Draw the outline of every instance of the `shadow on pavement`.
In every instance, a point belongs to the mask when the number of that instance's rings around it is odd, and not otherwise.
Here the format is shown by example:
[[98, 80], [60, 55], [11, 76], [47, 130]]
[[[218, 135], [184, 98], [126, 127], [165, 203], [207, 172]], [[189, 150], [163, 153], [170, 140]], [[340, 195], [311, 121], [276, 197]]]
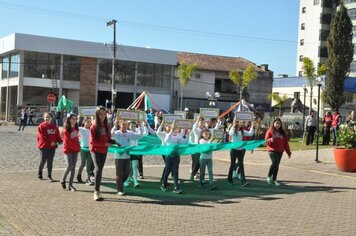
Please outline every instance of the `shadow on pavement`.
[[[355, 188], [328, 186], [286, 185], [286, 183], [302, 183], [297, 181], [284, 181], [281, 186], [268, 185], [264, 180], [256, 179], [250, 179], [249, 175], [249, 181], [250, 185], [246, 187], [241, 187], [239, 182], [235, 182], [234, 184], [230, 184], [224, 179], [217, 179], [214, 183], [218, 188], [214, 190], [209, 190], [208, 186], [205, 188], [198, 188], [198, 181], [192, 182], [185, 182], [180, 184], [181, 191], [182, 189], [184, 194], [176, 194], [172, 192], [173, 188], [172, 185], [168, 187], [169, 191], [163, 193], [160, 187], [160, 183], [147, 180], [140, 180], [141, 188], [137, 189], [131, 186], [123, 188], [126, 194], [125, 196], [116, 196], [116, 182], [103, 182], [102, 185], [113, 190], [113, 192], [105, 192], [113, 197], [107, 198], [104, 201], [111, 201], [132, 203], [139, 204], [173, 205], [209, 207], [209, 202], [224, 204], [239, 203], [239, 199], [244, 198], [249, 198], [266, 201], [271, 201], [286, 198], [290, 194], [295, 194], [309, 192], [323, 192], [334, 193], [349, 190], [356, 190]], [[137, 196], [145, 198], [144, 200], [130, 199], [130, 196]], [[317, 182], [303, 182], [306, 184], [321, 184]]]

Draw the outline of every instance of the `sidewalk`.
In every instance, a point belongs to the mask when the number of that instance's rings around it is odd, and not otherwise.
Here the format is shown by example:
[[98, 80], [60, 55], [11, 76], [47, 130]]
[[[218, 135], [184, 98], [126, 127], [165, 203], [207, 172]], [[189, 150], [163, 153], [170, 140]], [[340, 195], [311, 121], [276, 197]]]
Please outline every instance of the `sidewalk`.
[[[0, 235], [147, 235], [312, 235], [354, 235], [356, 231], [356, 173], [344, 173], [337, 170], [333, 162], [332, 149], [324, 149], [320, 155], [321, 164], [314, 163], [315, 156], [312, 151], [294, 151], [291, 159], [283, 157], [278, 179], [284, 184], [278, 187], [268, 185], [265, 181], [270, 162], [266, 152], [256, 151], [252, 154], [246, 153], [245, 162], [245, 170], [250, 186], [242, 189], [238, 184], [228, 185], [226, 179], [229, 163], [229, 152], [214, 152], [214, 177], [218, 186], [218, 190], [197, 189], [197, 183], [185, 182], [180, 185], [185, 194], [177, 195], [171, 192], [163, 193], [159, 188], [159, 179], [163, 168], [162, 157], [144, 157], [144, 169], [145, 179], [141, 181], [142, 189], [126, 188], [126, 196], [117, 196], [115, 188], [115, 176], [112, 158], [108, 157], [104, 172], [102, 190], [105, 202], [93, 202], [93, 187], [75, 183], [78, 192], [70, 192], [62, 190], [58, 182], [51, 183], [46, 180], [37, 180], [38, 153], [36, 149], [35, 127], [26, 127], [24, 132], [14, 131], [9, 127], [0, 127], [0, 160], [1, 164], [0, 175]], [[53, 176], [57, 181], [63, 173], [64, 162], [61, 151], [57, 150]], [[188, 179], [190, 157], [183, 155], [180, 167], [180, 179]]]

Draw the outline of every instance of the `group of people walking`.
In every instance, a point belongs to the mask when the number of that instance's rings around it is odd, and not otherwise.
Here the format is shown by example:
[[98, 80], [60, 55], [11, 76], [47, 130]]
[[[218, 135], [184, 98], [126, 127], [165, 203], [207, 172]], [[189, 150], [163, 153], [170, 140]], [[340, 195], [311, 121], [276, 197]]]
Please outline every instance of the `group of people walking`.
[[[67, 167], [60, 180], [60, 187], [74, 192], [77, 188], [73, 185], [76, 165], [79, 152], [81, 157], [81, 164], [77, 176], [78, 183], [83, 183], [82, 172], [86, 165], [87, 177], [85, 181], [88, 185], [94, 185], [94, 200], [99, 201], [103, 199], [100, 191], [102, 175], [106, 160], [109, 147], [114, 144], [120, 147], [137, 146], [139, 139], [146, 135], [155, 134], [161, 141], [161, 145], [171, 145], [187, 143], [198, 144], [207, 144], [212, 142], [212, 131], [221, 128], [222, 122], [218, 119], [216, 123], [204, 120], [202, 117], [198, 117], [192, 128], [187, 130], [178, 128], [175, 122], [169, 124], [162, 121], [156, 130], [145, 122], [132, 122], [116, 119], [112, 128], [108, 121], [106, 108], [99, 106], [96, 111], [94, 119], [88, 117], [84, 118], [82, 127], [78, 127], [78, 118], [76, 114], [70, 112], [65, 118], [62, 133], [53, 122], [52, 114], [44, 113], [44, 122], [38, 126], [38, 145], [41, 155], [37, 178], [43, 180], [43, 168], [47, 162], [48, 174], [48, 180], [53, 181], [52, 174], [53, 160], [56, 149], [61, 142]], [[281, 120], [276, 118], [267, 132], [265, 137], [268, 152], [271, 159], [271, 165], [266, 180], [267, 184], [280, 185], [277, 179], [279, 164], [284, 151], [291, 157], [287, 134], [283, 129]], [[137, 178], [139, 174], [143, 177], [142, 162], [142, 155], [131, 155], [125, 152], [115, 152], [116, 181], [117, 195], [126, 195], [124, 190], [132, 181], [135, 188], [141, 187]], [[213, 177], [213, 155], [212, 151], [194, 153], [191, 157], [192, 161], [191, 171], [189, 180], [194, 181], [195, 176], [199, 170], [199, 188], [217, 189]], [[165, 167], [162, 174], [161, 190], [165, 192], [169, 190], [168, 177], [172, 174], [174, 185], [173, 192], [179, 194], [183, 192], [180, 187], [179, 174], [180, 155], [176, 154], [163, 156]], [[242, 147], [230, 150], [230, 165], [227, 175], [227, 183], [233, 183], [233, 177], [237, 176], [240, 180], [241, 186], [245, 187], [249, 184], [246, 179], [244, 165], [244, 157], [246, 152]], [[231, 142], [243, 141], [247, 137], [254, 136], [254, 124], [246, 128], [244, 122], [240, 121], [235, 117], [231, 125], [227, 129]], [[206, 169], [208, 169], [208, 183], [204, 181]]]

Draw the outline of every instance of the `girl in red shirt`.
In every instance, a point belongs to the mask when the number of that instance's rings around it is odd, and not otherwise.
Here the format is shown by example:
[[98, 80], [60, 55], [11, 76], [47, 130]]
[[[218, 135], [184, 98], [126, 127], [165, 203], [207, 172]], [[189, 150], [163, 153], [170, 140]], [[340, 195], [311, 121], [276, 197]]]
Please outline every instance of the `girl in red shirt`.
[[58, 128], [52, 121], [52, 115], [46, 111], [43, 116], [44, 120], [38, 127], [37, 139], [38, 143], [37, 147], [39, 148], [41, 154], [41, 158], [38, 171], [38, 178], [42, 180], [43, 178], [42, 173], [44, 166], [47, 161], [48, 175], [48, 179], [53, 183], [52, 175], [53, 161], [55, 153], [55, 149], [58, 147], [56, 143], [61, 142], [60, 134]]
[[288, 154], [288, 158], [292, 157], [291, 156], [291, 152], [289, 146], [287, 133], [283, 129], [281, 120], [277, 117], [273, 122], [268, 131], [267, 131], [265, 136], [267, 148], [272, 163], [269, 170], [267, 180], [267, 184], [273, 184], [279, 187], [280, 183], [276, 181], [280, 162], [284, 151]]
[[115, 141], [111, 140], [111, 136], [110, 127], [107, 119], [106, 110], [103, 106], [99, 106], [96, 110], [94, 122], [90, 128], [89, 145], [90, 152], [92, 153], [92, 157], [95, 168], [94, 173], [95, 171], [95, 183], [94, 200], [99, 201], [104, 200], [100, 194], [100, 188], [103, 168], [106, 160], [108, 149]]
[[60, 182], [62, 189], [66, 189], [66, 178], [70, 172], [68, 191], [76, 191], [76, 189], [73, 185], [73, 181], [75, 173], [75, 169], [77, 161], [78, 154], [81, 148], [79, 141], [79, 130], [77, 122], [77, 115], [73, 113], [69, 113], [66, 118], [64, 122], [64, 128], [62, 133], [63, 139], [63, 150], [64, 156], [67, 166], [63, 174], [62, 180]]

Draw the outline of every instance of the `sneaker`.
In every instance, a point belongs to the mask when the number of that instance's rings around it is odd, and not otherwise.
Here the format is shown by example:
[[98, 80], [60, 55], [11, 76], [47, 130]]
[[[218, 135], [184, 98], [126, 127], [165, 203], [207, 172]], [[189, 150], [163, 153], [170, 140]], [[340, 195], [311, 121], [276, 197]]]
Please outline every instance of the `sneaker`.
[[48, 180], [51, 182], [55, 182], [55, 180], [51, 178], [53, 177], [49, 176], [48, 175]]
[[89, 180], [91, 179], [87, 179], [86, 181], [86, 185], [91, 186], [95, 184]]
[[241, 187], [245, 187], [249, 185], [249, 182], [245, 181], [244, 181], [241, 183]]
[[78, 175], [77, 178], [78, 183], [84, 183], [83, 179], [82, 181], [81, 175]]
[[183, 191], [178, 188], [174, 188], [173, 193], [179, 194], [183, 193], [181, 192]]
[[144, 176], [142, 175], [139, 176], [140, 179], [144, 179]]
[[271, 177], [267, 177], [266, 180], [268, 184], [274, 184], [274, 183]]
[[134, 186], [134, 188], [140, 188], [140, 184], [139, 183], [135, 183]]
[[72, 186], [70, 186], [69, 185], [68, 190], [74, 192], [76, 191], [76, 188]]
[[103, 199], [101, 195], [100, 196], [100, 192], [96, 191], [94, 193], [94, 200], [97, 201], [102, 201]]
[[215, 185], [210, 185], [209, 188], [209, 190], [212, 190], [217, 189], [217, 186]]
[[168, 191], [167, 186], [166, 188], [163, 184], [161, 187], [161, 189], [163, 192], [167, 192]]
[[282, 184], [278, 183], [280, 182], [274, 181], [273, 182], [275, 186], [280, 186]]
[[38, 178], [41, 180], [43, 180], [43, 176], [40, 174], [39, 173]]
[[61, 187], [62, 189], [66, 189], [66, 183], [64, 182], [60, 182]]
[[124, 192], [119, 191], [118, 193], [117, 191], [117, 195], [122, 196], [126, 195], [125, 194]]
[[190, 175], [189, 181], [194, 182], [194, 176], [192, 175]]
[[95, 181], [95, 177], [94, 176], [90, 176], [90, 181], [94, 183]]

